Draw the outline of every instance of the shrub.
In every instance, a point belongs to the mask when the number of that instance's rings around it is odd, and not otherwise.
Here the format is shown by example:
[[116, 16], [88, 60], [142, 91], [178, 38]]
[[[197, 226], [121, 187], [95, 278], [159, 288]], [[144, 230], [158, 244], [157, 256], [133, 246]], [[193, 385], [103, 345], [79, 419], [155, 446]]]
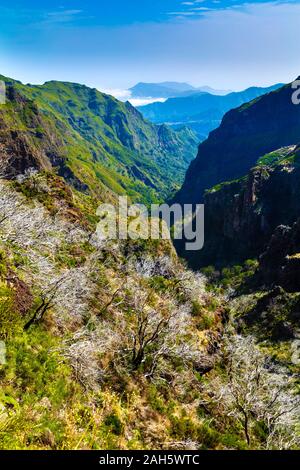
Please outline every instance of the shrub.
[[6, 283], [0, 281], [0, 340], [6, 340], [12, 338], [21, 329], [23, 324], [21, 316], [18, 312], [16, 312], [14, 300], [14, 292], [11, 288], [7, 287]]
[[116, 414], [112, 413], [105, 418], [104, 423], [107, 427], [109, 427], [112, 432], [118, 436], [122, 435], [124, 428], [124, 426], [120, 419]]

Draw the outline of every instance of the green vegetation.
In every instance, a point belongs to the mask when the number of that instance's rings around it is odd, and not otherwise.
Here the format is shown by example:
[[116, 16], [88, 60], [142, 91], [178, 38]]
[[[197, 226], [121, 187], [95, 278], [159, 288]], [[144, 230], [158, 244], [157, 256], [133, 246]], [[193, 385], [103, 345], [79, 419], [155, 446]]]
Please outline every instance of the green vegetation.
[[245, 175], [244, 177], [238, 178], [234, 180], [229, 181], [225, 181], [216, 185], [211, 188], [207, 189], [205, 192], [205, 194], [211, 194], [221, 190], [227, 187], [227, 186], [230, 187], [230, 186], [235, 184], [235, 183], [239, 184], [245, 182], [247, 177]]
[[257, 164], [260, 166], [275, 166], [278, 164], [285, 164], [290, 163], [295, 164], [299, 157], [298, 153], [298, 149], [294, 146], [290, 146], [288, 147], [284, 147], [280, 149], [273, 152], [269, 153], [258, 159]]
[[[6, 361], [0, 365], [0, 448], [5, 449], [112, 449], [208, 447], [213, 442], [209, 434], [207, 420], [199, 417], [198, 408], [201, 360], [207, 361], [207, 335], [217, 335], [220, 324], [215, 302], [205, 291], [204, 279], [185, 270], [177, 260], [169, 241], [124, 242], [116, 247], [108, 242], [100, 248], [92, 238], [88, 224], [77, 224], [83, 218], [77, 203], [88, 210], [77, 194], [72, 197], [60, 178], [47, 173], [30, 175], [22, 182], [0, 183], [0, 213], [8, 218], [1, 217], [0, 298], [0, 339], [5, 341]], [[216, 433], [213, 445], [221, 445], [221, 434]], [[186, 409], [187, 396], [191, 405], [190, 410]], [[59, 200], [61, 209], [58, 216], [57, 206]], [[198, 444], [191, 444], [193, 438]]]
[[156, 126], [146, 121], [139, 112], [128, 103], [122, 103], [112, 97], [79, 84], [56, 82], [48, 82], [41, 86], [24, 85], [2, 76], [8, 87], [9, 102], [0, 109], [0, 118], [3, 122], [1, 127], [16, 131], [29, 144], [37, 160], [33, 166], [49, 167], [49, 162], [58, 168], [58, 172], [67, 178], [76, 188], [89, 190], [92, 194], [105, 199], [113, 198], [115, 194], [126, 194], [134, 200], [149, 204], [166, 198], [183, 180], [185, 170], [196, 152], [197, 140], [192, 131], [185, 129], [174, 131], [166, 126]]
[[[189, 271], [179, 260], [169, 240], [103, 240], [96, 233], [98, 201], [115, 203], [117, 194], [129, 193], [132, 199], [148, 203], [166, 196], [190, 157], [183, 154], [186, 144], [186, 130], [175, 133], [165, 126], [156, 127], [146, 122], [130, 105], [76, 84], [51, 82], [41, 86], [27, 86], [7, 80], [9, 103], [0, 109], [1, 139], [0, 222], [0, 449], [183, 449], [299, 449], [299, 365], [296, 338], [300, 303], [299, 292], [289, 293], [280, 288], [262, 288], [258, 263], [255, 259], [221, 269], [209, 266], [200, 272]], [[297, 264], [299, 257], [297, 249], [286, 259]], [[278, 154], [264, 158], [283, 164]], [[297, 159], [297, 149], [283, 157]], [[179, 144], [179, 154], [171, 153]]]

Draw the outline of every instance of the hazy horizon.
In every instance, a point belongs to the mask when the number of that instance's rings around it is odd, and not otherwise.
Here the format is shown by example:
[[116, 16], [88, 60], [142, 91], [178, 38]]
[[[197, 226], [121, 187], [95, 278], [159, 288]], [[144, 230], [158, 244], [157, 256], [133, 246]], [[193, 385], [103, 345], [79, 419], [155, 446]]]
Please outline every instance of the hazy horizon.
[[[149, 104], [156, 102], [165, 102], [169, 98], [155, 97], [150, 96], [148, 97], [133, 97], [131, 94], [130, 89], [110, 89], [104, 88], [94, 87], [103, 93], [108, 94], [116, 98], [121, 101], [128, 101], [134, 106], [141, 106]], [[28, 82], [20, 80], [18, 77], [14, 77], [1, 72], [0, 73], [8, 78], [14, 79], [20, 81], [25, 84], [36, 85], [42, 85], [48, 81], [66, 81], [54, 79], [38, 82]], [[177, 82], [180, 83], [185, 83], [193, 86], [196, 88], [201, 88], [209, 87], [215, 91], [219, 91], [207, 84], [203, 85], [199, 85], [190, 83], [187, 81], [183, 82]], [[275, 82], [264, 86], [262, 85], [253, 84], [249, 87], [261, 87], [266, 88], [275, 84]], [[234, 90], [226, 90], [228, 93], [242, 91], [246, 88], [242, 88]], [[65, 80], [68, 82], [72, 83], [77, 83], [88, 86], [90, 86], [85, 83], [81, 83], [74, 80]], [[149, 84], [160, 84], [164, 83], [163, 81], [161, 82], [142, 82]], [[136, 81], [133, 86], [141, 82]]]
[[57, 0], [43, 2], [43, 7], [37, 0], [19, 0], [13, 8], [8, 0], [2, 0], [0, 7], [2, 26], [0, 34], [0, 72], [25, 83], [40, 84], [50, 80], [78, 82], [121, 97], [125, 90], [140, 82], [159, 82], [168, 81], [187, 82], [195, 86], [208, 86], [218, 89], [242, 90], [250, 86], [269, 86], [279, 82], [288, 83], [300, 75], [297, 46], [294, 39], [298, 34], [300, 10], [299, 0], [269, 2], [262, 0], [246, 2], [242, 0], [165, 0], [162, 5], [161, 0], [127, 0], [126, 5], [120, 0], [103, 1], [101, 6], [92, 1], [67, 0], [62, 4]]

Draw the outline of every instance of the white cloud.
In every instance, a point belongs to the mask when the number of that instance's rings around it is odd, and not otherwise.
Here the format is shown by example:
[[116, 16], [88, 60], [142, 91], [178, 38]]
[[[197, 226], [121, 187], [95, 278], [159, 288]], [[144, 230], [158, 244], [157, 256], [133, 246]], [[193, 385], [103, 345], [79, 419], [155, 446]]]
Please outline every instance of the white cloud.
[[131, 93], [129, 90], [119, 89], [101, 89], [100, 87], [101, 92], [108, 94], [115, 97], [116, 98], [121, 101], [129, 101], [134, 107], [150, 104], [156, 102], [164, 102], [167, 100], [164, 98], [155, 98], [151, 97], [143, 98], [131, 98]]
[[162, 103], [166, 101], [166, 99], [164, 98], [154, 98], [148, 97], [150, 98], [132, 98], [127, 100], [135, 107], [140, 106], [142, 106], [150, 104], [156, 102], [160, 102]]
[[185, 11], [173, 12], [169, 12], [168, 15], [173, 16], [183, 16], [181, 17], [190, 16], [199, 16], [200, 14], [199, 12], [192, 10], [194, 11]]
[[83, 10], [75, 9], [65, 9], [61, 8], [61, 9], [54, 11], [50, 11], [44, 12], [41, 20], [39, 24], [43, 26], [47, 25], [51, 25], [69, 23], [80, 18], [83, 12]]
[[72, 9], [74, 10], [62, 10], [49, 12], [48, 11], [47, 16], [52, 16], [56, 17], [63, 16], [72, 16], [77, 15], [80, 13], [82, 13], [82, 10], [76, 10]]
[[131, 93], [129, 90], [119, 89], [100, 89], [100, 91], [109, 95], [113, 96], [118, 99], [122, 101], [125, 101], [129, 99], [131, 95]]

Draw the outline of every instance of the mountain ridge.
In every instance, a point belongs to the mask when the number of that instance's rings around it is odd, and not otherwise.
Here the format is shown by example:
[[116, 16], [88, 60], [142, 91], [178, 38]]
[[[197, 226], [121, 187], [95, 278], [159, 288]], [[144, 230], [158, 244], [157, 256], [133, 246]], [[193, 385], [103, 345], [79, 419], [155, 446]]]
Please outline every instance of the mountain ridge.
[[290, 84], [259, 97], [254, 100], [226, 113], [220, 126], [215, 130], [211, 132], [207, 140], [200, 144], [197, 157], [192, 162], [187, 172], [185, 181], [181, 189], [174, 198], [176, 202], [187, 203], [200, 203], [203, 199], [205, 190], [217, 184], [235, 179], [245, 175], [261, 156], [282, 147], [297, 144], [300, 140], [300, 107], [292, 104], [292, 96], [293, 90]]
[[144, 82], [140, 82], [129, 89], [129, 93], [130, 92], [133, 98], [171, 98], [188, 96], [199, 93], [203, 92], [207, 92], [216, 95], [225, 95], [231, 92], [228, 90], [217, 90], [208, 86], [195, 87], [187, 83], [173, 82], [149, 83]]
[[165, 122], [171, 125], [175, 128], [182, 125], [186, 125], [195, 131], [201, 140], [205, 139], [211, 131], [217, 128], [226, 112], [258, 97], [266, 93], [274, 90], [282, 86], [282, 84], [277, 84], [266, 88], [260, 87], [250, 87], [240, 92], [234, 92], [221, 96], [215, 95], [205, 92], [193, 94], [187, 97], [177, 97], [169, 99], [163, 103], [158, 102], [138, 107], [145, 117], [155, 123], [160, 123]]
[[[188, 163], [194, 156], [197, 146], [197, 139], [189, 129], [182, 129], [176, 132], [164, 126], [156, 126], [146, 121], [140, 113], [129, 103], [123, 103], [108, 95], [99, 92], [84, 85], [68, 82], [49, 81], [42, 85], [26, 85], [2, 76], [1, 78], [7, 85], [8, 101], [7, 105], [2, 106], [0, 111], [4, 128], [6, 119], [9, 120], [9, 113], [13, 113], [19, 123], [19, 136], [34, 142], [34, 147], [45, 146], [48, 153], [56, 163], [60, 160], [74, 176], [74, 180], [80, 181], [95, 194], [99, 193], [98, 187], [106, 187], [106, 191], [121, 194], [126, 193], [135, 200], [150, 201], [159, 199], [182, 180]], [[40, 137], [33, 136], [33, 131], [27, 132], [28, 121], [36, 121], [36, 114], [43, 122], [40, 126]], [[22, 111], [15, 98], [17, 95], [24, 98]], [[48, 129], [51, 134], [43, 133], [43, 129]], [[27, 119], [26, 125], [22, 125], [22, 120]], [[57, 138], [61, 145], [54, 145]], [[51, 140], [54, 146], [51, 151]]]

